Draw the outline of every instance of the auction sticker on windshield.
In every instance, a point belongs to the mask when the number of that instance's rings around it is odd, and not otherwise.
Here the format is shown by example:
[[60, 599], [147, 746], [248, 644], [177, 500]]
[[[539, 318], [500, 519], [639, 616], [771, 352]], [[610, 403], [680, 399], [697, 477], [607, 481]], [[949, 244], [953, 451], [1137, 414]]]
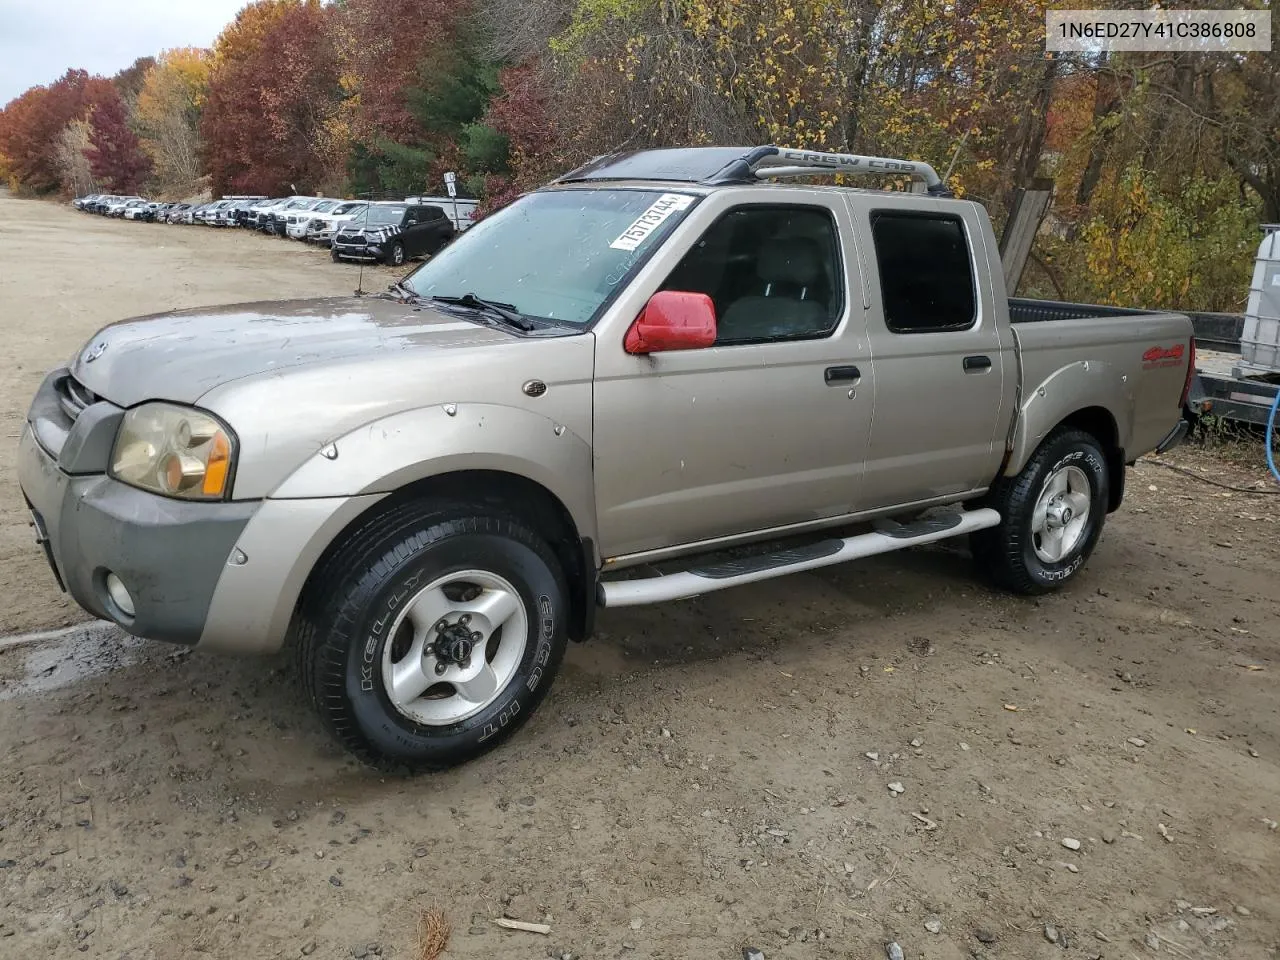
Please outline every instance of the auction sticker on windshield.
[[628, 251], [633, 251], [671, 215], [688, 208], [696, 198], [689, 195], [667, 193], [662, 195], [646, 210], [614, 241], [610, 244], [610, 248]]

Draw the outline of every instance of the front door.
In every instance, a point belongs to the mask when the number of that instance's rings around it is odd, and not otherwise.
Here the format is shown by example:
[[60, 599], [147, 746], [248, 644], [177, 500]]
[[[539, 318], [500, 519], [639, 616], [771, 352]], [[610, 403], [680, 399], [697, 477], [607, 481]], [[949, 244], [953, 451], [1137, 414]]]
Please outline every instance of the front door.
[[406, 211], [402, 224], [402, 229], [397, 239], [404, 245], [406, 259], [419, 255], [424, 247], [424, 236], [427, 229], [423, 222], [423, 208], [417, 207], [411, 207]]
[[872, 382], [856, 253], [840, 240], [850, 236], [849, 214], [837, 194], [797, 191], [795, 203], [734, 205], [713, 195], [692, 214], [704, 228], [659, 288], [706, 293], [717, 311], [718, 341], [710, 348], [630, 357], [622, 349], [622, 331], [614, 330], [597, 344], [594, 441], [596, 493], [601, 553], [611, 558], [847, 514], [856, 510], [864, 449], [871, 426]]

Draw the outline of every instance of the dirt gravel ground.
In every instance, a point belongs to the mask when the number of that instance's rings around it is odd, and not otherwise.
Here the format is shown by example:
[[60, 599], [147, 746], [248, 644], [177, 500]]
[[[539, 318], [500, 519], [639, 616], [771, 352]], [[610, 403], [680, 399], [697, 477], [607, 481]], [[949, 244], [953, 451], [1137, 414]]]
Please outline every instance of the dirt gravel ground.
[[[881, 958], [894, 940], [908, 958], [1280, 958], [1280, 498], [1231, 493], [1145, 462], [1130, 473], [1130, 495], [1080, 580], [1039, 602], [1010, 598], [976, 583], [962, 547], [924, 549], [647, 610], [607, 612], [594, 641], [573, 648], [545, 706], [507, 747], [453, 773], [410, 779], [379, 778], [335, 751], [295, 694], [286, 660], [231, 662], [132, 639], [96, 624], [0, 652], [0, 957], [417, 958], [416, 925], [426, 909], [440, 908], [453, 929], [445, 957], [734, 958], [749, 944], [769, 958]], [[240, 299], [350, 292], [356, 274], [290, 242], [209, 230], [108, 222], [48, 204], [1, 200], [0, 321], [11, 371], [0, 387], [0, 635], [79, 622], [84, 617], [58, 594], [28, 531], [12, 464], [21, 417], [41, 376], [105, 323], [143, 312]], [[1235, 483], [1266, 485], [1261, 471], [1185, 450], [1171, 460]], [[550, 935], [502, 930], [491, 922], [502, 915], [551, 925]]]

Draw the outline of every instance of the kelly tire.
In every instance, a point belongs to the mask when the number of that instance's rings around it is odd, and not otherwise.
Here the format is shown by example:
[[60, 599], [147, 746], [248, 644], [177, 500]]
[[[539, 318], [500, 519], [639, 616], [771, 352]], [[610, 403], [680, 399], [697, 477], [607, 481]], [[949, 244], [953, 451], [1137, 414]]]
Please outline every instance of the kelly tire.
[[1106, 456], [1094, 436], [1073, 428], [1060, 428], [1048, 436], [1017, 476], [1000, 479], [981, 503], [1000, 512], [1003, 520], [998, 526], [972, 534], [970, 543], [976, 563], [990, 581], [1003, 588], [1024, 595], [1040, 595], [1060, 588], [1077, 576], [1095, 547], [1103, 529], [1109, 497], [1110, 480]]

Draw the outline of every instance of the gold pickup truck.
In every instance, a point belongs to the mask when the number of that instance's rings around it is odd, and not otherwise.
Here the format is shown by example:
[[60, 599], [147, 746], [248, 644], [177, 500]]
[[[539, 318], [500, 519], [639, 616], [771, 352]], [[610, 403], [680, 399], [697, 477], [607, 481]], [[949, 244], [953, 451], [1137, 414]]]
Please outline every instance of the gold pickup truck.
[[[473, 757], [513, 733], [543, 698], [569, 641], [588, 638], [598, 609], [670, 601], [948, 538], [968, 536], [977, 565], [996, 582], [1025, 595], [1062, 587], [1081, 569], [1122, 497], [1126, 463], [1178, 442], [1194, 349], [1189, 318], [1171, 313], [1092, 314], [1087, 307], [1007, 299], [993, 231], [983, 206], [951, 197], [925, 163], [764, 147], [647, 150], [598, 158], [482, 221], [381, 295], [194, 309], [107, 326], [40, 386], [21, 439], [20, 481], [54, 573], [82, 607], [136, 635], [238, 654], [273, 652], [290, 641], [315, 707], [334, 734], [360, 757], [384, 765], [434, 769]], [[919, 177], [925, 194], [786, 182], [838, 173]]]

